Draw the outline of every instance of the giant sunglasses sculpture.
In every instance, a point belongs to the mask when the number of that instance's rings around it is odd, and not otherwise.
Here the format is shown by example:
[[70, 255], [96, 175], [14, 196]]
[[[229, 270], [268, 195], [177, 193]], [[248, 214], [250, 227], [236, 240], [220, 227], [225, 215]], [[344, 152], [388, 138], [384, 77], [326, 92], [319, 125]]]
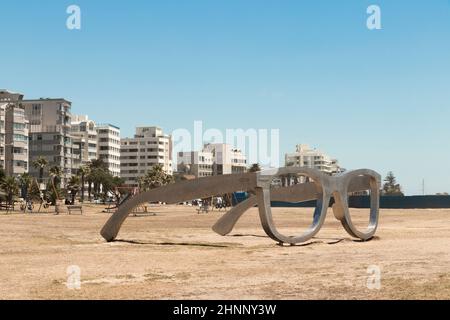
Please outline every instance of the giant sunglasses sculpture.
[[[345, 229], [351, 236], [365, 241], [372, 239], [378, 227], [379, 207], [379, 195], [381, 183], [381, 176], [372, 170], [364, 169], [346, 172], [335, 176], [329, 176], [315, 169], [296, 167], [289, 167], [273, 170], [251, 173], [208, 177], [190, 181], [184, 181], [155, 189], [140, 194], [132, 198], [120, 206], [117, 212], [111, 216], [101, 231], [101, 235], [108, 241], [115, 240], [123, 223], [133, 209], [140, 205], [150, 202], [163, 202], [169, 204], [176, 204], [194, 199], [213, 197], [217, 195], [228, 194], [238, 191], [247, 191], [251, 196], [233, 208], [218, 220], [212, 229], [217, 233], [224, 236], [230, 233], [242, 215], [251, 208], [257, 205], [262, 226], [267, 235], [278, 243], [294, 245], [308, 241], [318, 233], [324, 222], [331, 199], [334, 198], [333, 211], [336, 219], [340, 221]], [[305, 233], [296, 236], [287, 236], [278, 231], [273, 219], [271, 207], [271, 201], [297, 203], [316, 199], [316, 206], [312, 219], [312, 223]], [[370, 211], [369, 222], [366, 230], [358, 230], [352, 221], [349, 209], [348, 194], [368, 190], [370, 194]], [[276, 178], [293, 176], [300, 177], [303, 182], [285, 187], [280, 187], [275, 184]]]

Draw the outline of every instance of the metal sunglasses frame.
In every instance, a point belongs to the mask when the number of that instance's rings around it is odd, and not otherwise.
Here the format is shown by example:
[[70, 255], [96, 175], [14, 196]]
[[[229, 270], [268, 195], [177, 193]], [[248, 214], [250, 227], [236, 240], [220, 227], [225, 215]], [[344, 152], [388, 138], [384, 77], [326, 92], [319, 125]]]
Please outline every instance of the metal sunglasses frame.
[[[367, 169], [350, 171], [334, 176], [329, 176], [315, 169], [300, 167], [288, 167], [260, 172], [207, 177], [189, 181], [184, 181], [151, 190], [137, 195], [120, 206], [117, 212], [113, 214], [101, 230], [101, 235], [109, 242], [115, 240], [123, 223], [135, 207], [150, 202], [163, 202], [169, 204], [176, 204], [194, 199], [206, 198], [221, 194], [232, 193], [238, 191], [246, 191], [250, 193], [250, 197], [233, 208], [218, 220], [212, 229], [217, 233], [224, 236], [230, 233], [242, 215], [250, 209], [257, 205], [262, 226], [267, 235], [280, 244], [286, 243], [293, 245], [306, 242], [315, 236], [320, 230], [325, 220], [331, 198], [334, 198], [333, 212], [336, 219], [340, 221], [345, 229], [351, 236], [365, 241], [373, 238], [378, 226], [381, 176], [374, 171]], [[317, 200], [312, 223], [305, 233], [299, 236], [293, 237], [286, 236], [278, 232], [273, 220], [271, 206], [272, 201], [299, 203], [307, 200]], [[351, 219], [348, 202], [348, 193], [370, 190], [370, 214], [368, 228], [362, 231], [357, 229]], [[272, 181], [276, 176], [296, 175], [308, 177], [311, 181], [280, 188], [273, 188]]]

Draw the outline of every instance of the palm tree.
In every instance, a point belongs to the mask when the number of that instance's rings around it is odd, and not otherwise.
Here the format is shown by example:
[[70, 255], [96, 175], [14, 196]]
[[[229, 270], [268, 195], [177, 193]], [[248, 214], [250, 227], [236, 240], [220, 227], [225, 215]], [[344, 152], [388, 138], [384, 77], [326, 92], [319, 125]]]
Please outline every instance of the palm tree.
[[88, 184], [88, 193], [89, 201], [91, 200], [92, 184], [93, 186], [94, 194], [99, 194], [101, 185], [105, 175], [109, 173], [107, 164], [101, 159], [94, 159], [96, 160], [92, 160], [88, 166], [89, 167]]
[[22, 196], [27, 203], [29, 198], [28, 192], [30, 188], [33, 181], [33, 179], [28, 173], [24, 173], [18, 177], [18, 183], [21, 190]]
[[55, 209], [57, 214], [59, 214], [59, 205], [58, 207], [59, 194], [56, 187], [56, 180], [60, 178], [62, 175], [62, 171], [61, 167], [57, 166], [54, 166], [49, 169], [49, 174], [51, 178], [52, 187], [55, 197]]
[[80, 176], [81, 180], [81, 202], [84, 202], [85, 186], [86, 175], [87, 177], [89, 174], [90, 170], [89, 166], [81, 166], [78, 171], [78, 175]]
[[14, 196], [16, 196], [17, 195], [19, 191], [19, 187], [15, 178], [16, 177], [9, 176], [4, 179], [4, 180], [1, 184], [1, 189], [5, 192], [7, 201], [7, 204], [12, 205], [14, 201]]
[[[1, 186], [1, 185], [4, 181], [5, 177], [6, 179], [6, 174], [4, 169], [0, 167], [0, 188]], [[0, 197], [0, 204], [3, 200], [4, 197], [5, 199], [5, 195], [2, 194]]]
[[95, 159], [90, 162], [89, 167], [92, 169], [101, 169], [107, 171], [108, 171], [108, 167], [106, 163], [101, 159]]
[[88, 185], [88, 200], [90, 203], [91, 199], [92, 192], [92, 188], [93, 178], [92, 171], [89, 167], [89, 170], [86, 176], [86, 178]]
[[39, 201], [41, 201], [42, 200], [41, 193], [39, 186], [39, 183], [38, 183], [36, 178], [33, 178], [31, 182], [29, 188], [28, 195], [28, 199]]
[[68, 183], [67, 188], [70, 192], [71, 196], [71, 201], [73, 205], [75, 202], [76, 194], [79, 192], [80, 188], [80, 177], [78, 176], [73, 176], [69, 179]]
[[174, 179], [173, 176], [169, 175], [164, 171], [163, 166], [158, 164], [158, 165], [153, 166], [151, 170], [147, 172], [147, 174], [139, 179], [139, 183], [140, 187], [143, 191], [156, 188], [172, 183]]
[[39, 157], [39, 158], [33, 161], [33, 167], [37, 169], [39, 169], [39, 182], [42, 183], [43, 183], [43, 177], [45, 168], [48, 166], [48, 162], [45, 158], [41, 157]]
[[39, 207], [38, 212], [40, 212], [42, 207], [44, 204], [44, 195], [41, 191], [37, 178], [33, 178], [29, 187], [28, 195], [28, 199], [32, 201], [35, 201], [39, 203]]
[[120, 204], [120, 200], [122, 196], [122, 194], [119, 187], [120, 187], [125, 183], [124, 179], [118, 177], [114, 177], [111, 173], [106, 173], [104, 176], [102, 184], [103, 190], [103, 199], [107, 199], [107, 198], [110, 194], [114, 196], [117, 204], [118, 205]]
[[254, 164], [253, 163], [249, 170], [249, 172], [260, 172], [261, 170], [261, 168], [259, 164], [257, 163]]

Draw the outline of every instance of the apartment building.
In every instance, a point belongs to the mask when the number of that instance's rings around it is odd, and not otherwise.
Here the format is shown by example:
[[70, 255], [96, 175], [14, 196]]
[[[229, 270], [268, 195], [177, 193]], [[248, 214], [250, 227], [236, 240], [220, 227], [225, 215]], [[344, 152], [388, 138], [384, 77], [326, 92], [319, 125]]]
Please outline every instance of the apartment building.
[[342, 170], [339, 165], [338, 160], [333, 159], [326, 154], [320, 151], [315, 149], [311, 149], [308, 145], [304, 144], [300, 144], [296, 146], [296, 151], [285, 155], [285, 160], [286, 166], [292, 166], [314, 168], [323, 172], [327, 174], [332, 175], [341, 172]]
[[81, 166], [85, 166], [89, 164], [92, 160], [96, 160], [98, 156], [97, 153], [97, 149], [98, 145], [97, 140], [98, 139], [97, 134], [96, 126], [95, 122], [89, 119], [87, 115], [73, 115], [71, 119], [71, 133], [73, 141], [73, 153], [74, 157], [73, 162], [73, 173], [76, 174], [76, 172]]
[[121, 165], [121, 177], [125, 179], [125, 183], [130, 186], [138, 186], [138, 181], [139, 177], [144, 176], [154, 165], [159, 164], [163, 166], [165, 172], [169, 174], [173, 174], [172, 161], [172, 140], [171, 136], [164, 134], [162, 129], [158, 127], [138, 127], [133, 138], [127, 138], [121, 139], [121, 155], [120, 159]]
[[[0, 101], [0, 168], [5, 169], [5, 122], [6, 108], [8, 104], [3, 101]], [[2, 94], [0, 91], [0, 95]]]
[[23, 95], [19, 93], [15, 93], [4, 90], [0, 90], [0, 167], [4, 169], [7, 176], [16, 176], [28, 172], [29, 168], [29, 145], [28, 141], [29, 137], [28, 122], [25, 117], [25, 111], [22, 103], [23, 99]]
[[120, 128], [116, 126], [109, 124], [98, 124], [96, 128], [97, 134], [97, 155], [99, 159], [103, 160], [107, 165], [109, 170], [112, 175], [117, 177], [121, 176], [121, 172], [120, 151], [121, 147], [120, 134]]
[[[29, 122], [29, 158], [30, 164], [40, 157], [46, 158], [48, 162], [48, 167], [58, 166], [62, 169], [63, 175], [61, 180], [63, 187], [71, 177], [75, 158], [72, 152], [73, 148], [73, 139], [71, 133], [71, 102], [64, 99], [58, 99], [43, 98], [35, 100], [23, 100], [26, 117]], [[37, 178], [39, 175], [39, 170], [30, 165], [30, 173]], [[44, 183], [48, 177], [48, 170], [44, 170]]]
[[206, 144], [201, 151], [179, 152], [177, 156], [177, 171], [183, 173], [193, 175], [198, 178], [215, 175], [233, 174], [242, 173], [247, 171], [247, 163], [246, 156], [239, 150], [234, 148], [230, 145], [226, 144]]
[[210, 176], [214, 175], [214, 156], [212, 152], [206, 151], [202, 151], [198, 152], [179, 152], [177, 158], [177, 171], [180, 173], [192, 175], [198, 178]]
[[247, 171], [247, 163], [246, 156], [239, 150], [228, 144], [205, 144], [203, 151], [210, 152], [213, 154], [214, 159], [214, 163], [213, 170], [215, 175], [235, 174], [242, 173]]

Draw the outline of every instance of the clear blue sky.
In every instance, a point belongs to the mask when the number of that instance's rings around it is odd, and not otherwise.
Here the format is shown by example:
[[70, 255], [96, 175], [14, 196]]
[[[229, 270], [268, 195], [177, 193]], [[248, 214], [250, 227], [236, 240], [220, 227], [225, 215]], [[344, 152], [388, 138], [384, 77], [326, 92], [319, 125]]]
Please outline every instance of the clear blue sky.
[[[49, 0], [43, 1], [3, 0], [1, 8], [0, 87], [22, 92], [29, 98], [48, 97], [63, 97], [72, 101], [74, 113], [87, 114], [96, 121], [116, 124], [122, 128], [123, 136], [132, 135], [135, 125], [160, 125], [168, 132], [178, 128], [192, 129], [194, 120], [203, 120], [206, 128], [281, 128], [281, 153], [292, 151], [297, 143], [308, 143], [339, 159], [345, 168], [373, 168], [383, 174], [392, 169], [408, 194], [419, 194], [424, 177], [428, 194], [450, 190], [450, 2], [446, 0], [422, 1], [330, 1], [206, 0], [152, 1]], [[66, 27], [66, 7], [71, 4], [80, 5], [82, 12], [82, 31], [69, 31]], [[366, 27], [366, 9], [371, 4], [378, 4], [382, 11], [382, 31], [369, 31]]]

